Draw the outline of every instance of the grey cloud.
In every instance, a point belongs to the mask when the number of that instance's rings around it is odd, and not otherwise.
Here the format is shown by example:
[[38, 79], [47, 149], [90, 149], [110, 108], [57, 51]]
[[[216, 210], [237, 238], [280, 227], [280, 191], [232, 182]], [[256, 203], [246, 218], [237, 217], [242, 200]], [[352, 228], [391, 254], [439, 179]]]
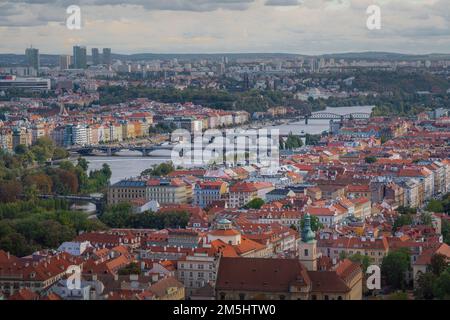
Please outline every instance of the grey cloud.
[[248, 8], [248, 5], [254, 2], [254, 0], [126, 0], [77, 0], [24, 0], [10, 1], [6, 0], [10, 3], [19, 3], [35, 5], [40, 5], [44, 4], [63, 7], [66, 7], [70, 5], [77, 5], [81, 6], [85, 5], [92, 6], [98, 6], [109, 5], [113, 6], [118, 5], [137, 5], [149, 10], [160, 10], [183, 11], [197, 11], [201, 12], [208, 11], [213, 11], [219, 9], [240, 10], [244, 10]]
[[299, 5], [304, 1], [298, 0], [267, 0], [265, 3], [265, 5], [270, 6], [294, 6]]

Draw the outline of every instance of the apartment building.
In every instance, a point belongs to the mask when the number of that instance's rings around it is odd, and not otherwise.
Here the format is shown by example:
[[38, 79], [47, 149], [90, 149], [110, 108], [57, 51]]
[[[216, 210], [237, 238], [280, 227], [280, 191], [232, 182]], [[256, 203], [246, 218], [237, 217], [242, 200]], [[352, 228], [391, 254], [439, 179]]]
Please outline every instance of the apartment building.
[[188, 203], [192, 197], [192, 187], [180, 179], [152, 179], [148, 180], [123, 180], [109, 187], [108, 192], [108, 204], [117, 204], [123, 202], [129, 202], [136, 199], [154, 200], [161, 204], [179, 204]]
[[339, 237], [335, 235], [329, 237], [324, 237], [318, 240], [317, 245], [318, 251], [322, 253], [322, 255], [338, 260], [340, 258], [340, 254], [344, 253], [347, 256], [358, 254], [367, 256], [371, 259], [371, 263], [377, 265], [381, 265], [383, 258], [388, 254], [389, 246], [387, 239], [384, 237], [380, 238], [354, 237]]
[[204, 182], [200, 182], [195, 185], [194, 190], [194, 205], [201, 206], [199, 207], [204, 208], [212, 204], [214, 201], [221, 200], [223, 196], [227, 191], [227, 183], [220, 181], [206, 181]]
[[205, 286], [209, 283], [215, 283], [216, 279], [218, 264], [221, 256], [210, 251], [203, 250], [199, 250], [188, 255], [184, 258], [177, 261], [177, 279], [184, 284], [186, 296], [188, 297], [193, 294], [196, 290]]
[[253, 199], [258, 198], [265, 199], [265, 195], [274, 189], [273, 184], [265, 182], [253, 182], [255, 183], [247, 182], [238, 182], [229, 188], [229, 206], [233, 208], [238, 208], [244, 206]]

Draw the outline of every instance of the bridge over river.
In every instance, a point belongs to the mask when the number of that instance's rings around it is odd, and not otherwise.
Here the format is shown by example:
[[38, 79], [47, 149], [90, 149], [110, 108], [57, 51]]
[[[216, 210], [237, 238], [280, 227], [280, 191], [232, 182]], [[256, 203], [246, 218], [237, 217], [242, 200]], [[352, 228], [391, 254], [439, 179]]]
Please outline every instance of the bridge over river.
[[91, 203], [95, 205], [96, 207], [96, 212], [99, 213], [103, 213], [103, 211], [106, 205], [106, 200], [103, 195], [104, 194], [94, 195], [62, 195], [46, 194], [44, 195], [38, 195], [38, 198], [43, 199], [58, 199], [67, 200], [68, 202], [75, 203]]
[[300, 121], [304, 120], [306, 125], [308, 124], [309, 120], [340, 120], [338, 121], [350, 120], [354, 119], [357, 120], [361, 120], [370, 119], [371, 115], [370, 113], [360, 112], [345, 114], [343, 114], [343, 115], [330, 112], [316, 112], [309, 115], [304, 116], [296, 117], [296, 121]]
[[132, 151], [136, 151], [141, 152], [142, 155], [146, 157], [158, 157], [158, 155], [152, 154], [155, 151], [164, 150], [171, 151], [175, 145], [175, 144], [144, 145], [136, 145], [119, 144], [115, 145], [106, 145], [84, 146], [75, 146], [67, 149], [70, 152], [72, 152], [87, 156], [87, 155], [92, 156], [98, 155], [98, 152], [108, 156], [113, 156], [120, 152], [125, 150]]

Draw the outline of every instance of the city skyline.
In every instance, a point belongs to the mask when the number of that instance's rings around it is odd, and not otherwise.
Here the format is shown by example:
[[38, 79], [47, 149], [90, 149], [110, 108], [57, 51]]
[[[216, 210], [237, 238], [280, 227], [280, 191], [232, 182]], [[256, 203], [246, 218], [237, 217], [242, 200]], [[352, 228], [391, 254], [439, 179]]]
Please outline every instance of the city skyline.
[[[381, 30], [368, 30], [366, 26], [366, 9], [374, 1], [364, 0], [333, 1], [259, 0], [209, 1], [205, 0], [167, 1], [103, 1], [91, 0], [69, 1], [41, 1], [21, 0], [16, 2], [6, 1], [0, 5], [0, 36], [4, 40], [0, 46], [0, 53], [22, 53], [24, 47], [30, 44], [40, 48], [41, 53], [67, 54], [75, 44], [91, 44], [95, 47], [110, 47], [123, 54], [146, 53], [234, 53], [255, 52], [268, 53], [278, 52], [313, 55], [335, 52], [382, 51], [420, 54], [433, 52], [450, 53], [449, 16], [447, 12], [448, 0], [405, 1], [395, 0], [375, 1], [381, 7]], [[82, 16], [82, 30], [68, 30], [65, 25], [67, 5], [80, 5]]]

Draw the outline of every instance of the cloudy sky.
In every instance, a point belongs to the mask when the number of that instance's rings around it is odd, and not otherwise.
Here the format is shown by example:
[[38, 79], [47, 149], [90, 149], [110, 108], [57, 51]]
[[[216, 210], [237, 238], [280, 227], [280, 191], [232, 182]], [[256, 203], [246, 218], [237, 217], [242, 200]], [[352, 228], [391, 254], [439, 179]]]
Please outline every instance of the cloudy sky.
[[[313, 54], [358, 51], [386, 51], [408, 53], [450, 53], [450, 0], [0, 0], [0, 53], [23, 53], [25, 47], [32, 45], [40, 49], [42, 53], [70, 53], [72, 45], [81, 44], [90, 47], [111, 47], [115, 53], [140, 53], [144, 52], [167, 53], [273, 52]], [[68, 30], [65, 23], [68, 16], [65, 9], [72, 4], [81, 7], [82, 30]], [[381, 30], [368, 30], [366, 26], [366, 9], [374, 3], [381, 8]]]

